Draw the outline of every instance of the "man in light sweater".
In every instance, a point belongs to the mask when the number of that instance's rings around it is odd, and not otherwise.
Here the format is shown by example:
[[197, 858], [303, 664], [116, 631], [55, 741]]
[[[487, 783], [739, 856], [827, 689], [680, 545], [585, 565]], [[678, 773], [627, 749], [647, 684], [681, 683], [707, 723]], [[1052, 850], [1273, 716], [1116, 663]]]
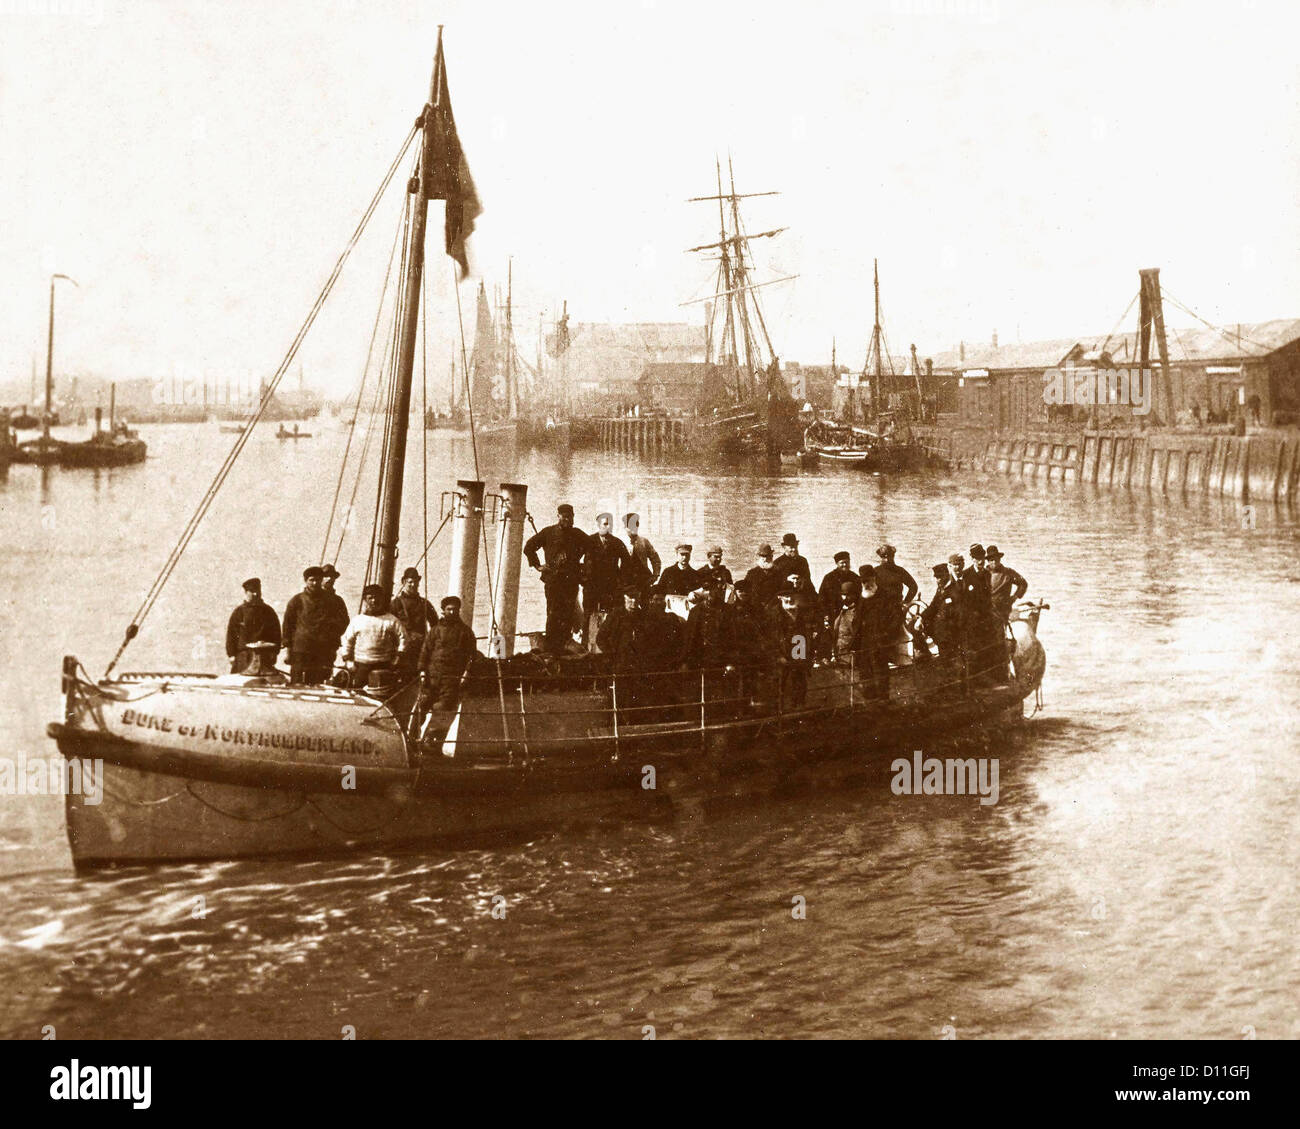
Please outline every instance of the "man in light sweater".
[[388, 610], [388, 597], [382, 586], [372, 583], [363, 589], [363, 611], [354, 616], [344, 634], [342, 642], [345, 663], [352, 672], [352, 687], [360, 689], [366, 686], [372, 670], [396, 666], [399, 654], [407, 647], [407, 632], [400, 620]]

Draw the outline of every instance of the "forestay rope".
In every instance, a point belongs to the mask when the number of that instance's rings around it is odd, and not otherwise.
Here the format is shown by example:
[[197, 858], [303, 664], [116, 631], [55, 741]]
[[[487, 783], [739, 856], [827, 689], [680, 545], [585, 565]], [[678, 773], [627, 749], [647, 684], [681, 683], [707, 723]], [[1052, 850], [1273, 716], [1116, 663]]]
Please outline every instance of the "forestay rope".
[[346, 263], [369, 223], [418, 131], [418, 125], [413, 125], [356, 227], [267, 387], [257, 408], [245, 425], [186, 525], [125, 631], [123, 640], [103, 676], [108, 678], [130, 642], [138, 635], [141, 625], [154, 606], [251, 435], [255, 426], [270, 405], [275, 392], [338, 280]]

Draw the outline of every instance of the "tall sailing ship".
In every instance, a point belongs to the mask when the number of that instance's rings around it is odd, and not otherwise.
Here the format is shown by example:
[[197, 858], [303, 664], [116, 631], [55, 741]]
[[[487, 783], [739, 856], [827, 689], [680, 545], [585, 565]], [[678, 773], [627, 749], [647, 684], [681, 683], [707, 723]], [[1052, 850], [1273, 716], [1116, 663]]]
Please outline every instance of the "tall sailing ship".
[[730, 403], [703, 421], [697, 433], [707, 453], [722, 461], [761, 457], [769, 461], [798, 450], [800, 436], [797, 407], [784, 380], [757, 292], [760, 288], [797, 277], [793, 275], [761, 282], [755, 281], [750, 242], [778, 236], [786, 227], [749, 234], [741, 219], [740, 200], [778, 194], [774, 192], [738, 193], [729, 156], [729, 190], [724, 192], [719, 160], [715, 162], [717, 194], [688, 200], [718, 204], [719, 239], [687, 249], [689, 253], [709, 253], [718, 264], [713, 297], [686, 303], [708, 302], [705, 361], [719, 371]]
[[[272, 666], [250, 663], [241, 673], [113, 672], [144, 622], [222, 483], [225, 467], [193, 515], [137, 612], [103, 678], [93, 679], [74, 655], [62, 661], [63, 718], [47, 728], [65, 758], [105, 765], [96, 805], [70, 792], [66, 808], [68, 837], [76, 867], [193, 859], [370, 849], [496, 830], [553, 827], [577, 817], [663, 815], [682, 798], [705, 801], [746, 788], [768, 789], [829, 759], [853, 765], [942, 736], [998, 730], [1022, 717], [1024, 700], [1038, 691], [1046, 660], [1034, 633], [1041, 606], [1023, 607], [1014, 626], [1013, 675], [1002, 661], [1001, 679], [982, 683], [944, 662], [909, 664], [901, 647], [890, 693], [882, 700], [853, 662], [809, 664], [803, 693], [791, 696], [784, 662], [672, 671], [613, 669], [605, 655], [517, 652], [516, 611], [527, 503], [527, 486], [504, 482], [490, 505], [482, 481], [461, 479], [453, 495], [450, 591], [461, 597], [463, 619], [474, 623], [479, 546], [496, 524], [486, 652], [469, 665], [452, 711], [422, 706], [418, 686], [373, 676], [359, 689], [295, 685]], [[395, 572], [430, 199], [446, 201], [445, 248], [466, 272], [465, 240], [481, 210], [456, 131], [439, 31], [429, 98], [348, 249], [354, 244], [417, 134], [419, 161], [407, 193], [400, 311], [384, 418], [383, 466], [367, 578], [391, 592]], [[346, 261], [346, 252], [264, 396], [266, 404]], [[255, 412], [226, 462], [237, 458], [260, 419]]]

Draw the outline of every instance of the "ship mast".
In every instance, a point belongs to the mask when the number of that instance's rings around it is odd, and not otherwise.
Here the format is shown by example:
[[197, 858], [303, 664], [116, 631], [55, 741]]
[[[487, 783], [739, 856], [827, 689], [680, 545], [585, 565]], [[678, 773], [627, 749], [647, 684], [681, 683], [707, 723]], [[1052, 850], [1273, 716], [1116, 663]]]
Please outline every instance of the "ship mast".
[[55, 282], [60, 279], [68, 281], [77, 286], [76, 281], [63, 274], [53, 274], [50, 281], [48, 334], [47, 343], [47, 367], [45, 387], [45, 404], [42, 428], [43, 439], [47, 444], [50, 437], [50, 421], [52, 410], [53, 387], [52, 363], [54, 339]]
[[434, 136], [433, 115], [438, 104], [441, 90], [442, 30], [440, 26], [429, 100], [423, 115], [423, 142], [419, 172], [414, 185], [407, 273], [396, 376], [388, 407], [386, 457], [381, 483], [380, 520], [377, 540], [378, 570], [375, 582], [391, 593], [397, 559], [400, 518], [414, 360], [417, 340], [425, 251], [425, 233], [433, 160], [432, 145]]
[[867, 378], [870, 391], [871, 416], [874, 420], [879, 415], [883, 369], [883, 333], [880, 316], [880, 294], [878, 268], [878, 260], [873, 259], [874, 313], [873, 329], [863, 372], [864, 377]]
[[[759, 302], [748, 294], [762, 286], [794, 279], [794, 275], [761, 283], [751, 282], [746, 261], [746, 249], [751, 239], [777, 236], [784, 228], [749, 235], [744, 232], [739, 215], [739, 200], [750, 197], [776, 195], [776, 192], [736, 193], [734, 170], [729, 156], [729, 191], [724, 193], [719, 160], [715, 158], [717, 192], [716, 196], [691, 198], [688, 202], [717, 201], [719, 213], [719, 241], [690, 248], [690, 252], [717, 250], [719, 261], [716, 291], [712, 298], [692, 300], [710, 302], [706, 332], [706, 356], [709, 362], [735, 368], [735, 400], [742, 402], [758, 392], [759, 370], [764, 370], [766, 383], [770, 384], [769, 366], [762, 353], [765, 344], [767, 356], [776, 359]], [[751, 320], [749, 305], [751, 301], [761, 341]], [[728, 231], [726, 202], [730, 204], [731, 227]], [[721, 333], [716, 325], [721, 312]], [[744, 358], [743, 374], [741, 362], [742, 346]]]

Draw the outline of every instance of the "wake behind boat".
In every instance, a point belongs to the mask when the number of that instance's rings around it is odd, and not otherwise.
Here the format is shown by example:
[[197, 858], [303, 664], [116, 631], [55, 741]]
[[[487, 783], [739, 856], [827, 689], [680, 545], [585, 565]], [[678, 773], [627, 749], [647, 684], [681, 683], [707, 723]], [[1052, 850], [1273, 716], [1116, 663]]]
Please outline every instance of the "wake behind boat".
[[[504, 482], [490, 505], [482, 481], [463, 478], [451, 494], [452, 573], [447, 587], [456, 597], [448, 619], [473, 623], [480, 545], [494, 524], [496, 553], [487, 651], [431, 696], [411, 674], [377, 670], [350, 687], [292, 682], [260, 656], [279, 639], [249, 642], [253, 657], [234, 674], [112, 673], [144, 621], [225, 477], [223, 467], [131, 622], [103, 678], [93, 679], [74, 655], [63, 662], [64, 717], [47, 729], [65, 757], [105, 762], [101, 803], [67, 797], [67, 831], [76, 867], [383, 847], [503, 829], [553, 827], [573, 818], [659, 816], [678, 801], [772, 786], [824, 760], [859, 762], [937, 738], [997, 731], [1023, 716], [1023, 702], [1040, 687], [1046, 660], [1035, 633], [1042, 605], [1021, 605], [983, 665], [969, 663], [964, 652], [920, 663], [900, 638], [884, 693], [880, 667], [863, 668], [850, 653], [817, 658], [801, 633], [743, 663], [621, 667], [613, 654], [517, 650], [516, 616], [527, 507], [527, 486]], [[366, 592], [391, 593], [395, 576], [429, 199], [446, 200], [446, 251], [465, 270], [464, 242], [480, 210], [453, 120], [440, 31], [429, 99], [365, 216], [369, 218], [417, 132], [421, 138], [418, 169], [409, 186], [398, 344], [384, 419], [383, 468]], [[263, 397], [264, 408], [347, 258], [347, 251]], [[255, 414], [226, 462], [238, 457], [261, 416]]]

